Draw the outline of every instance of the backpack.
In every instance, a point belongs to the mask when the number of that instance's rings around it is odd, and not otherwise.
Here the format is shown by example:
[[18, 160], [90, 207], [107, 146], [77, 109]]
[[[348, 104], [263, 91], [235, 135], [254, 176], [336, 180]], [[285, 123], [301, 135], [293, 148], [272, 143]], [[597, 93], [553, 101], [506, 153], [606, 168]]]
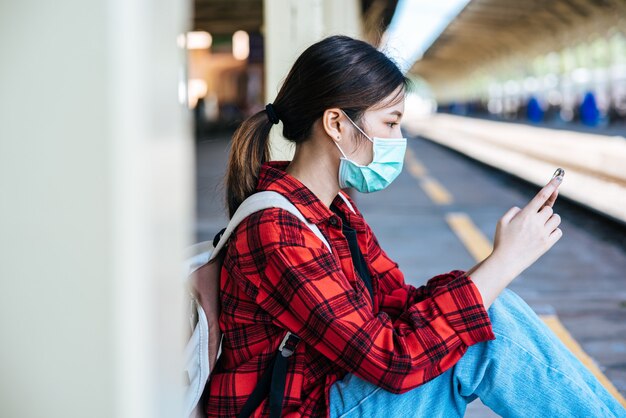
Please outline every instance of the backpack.
[[[203, 416], [200, 401], [211, 372], [221, 352], [221, 332], [218, 321], [220, 310], [220, 276], [225, 247], [231, 234], [247, 216], [264, 209], [274, 207], [285, 209], [301, 220], [326, 246], [332, 252], [329, 243], [316, 225], [307, 221], [299, 210], [281, 194], [273, 191], [263, 191], [254, 194], [244, 200], [233, 215], [226, 228], [221, 231], [212, 242], [206, 241], [191, 246], [185, 264], [186, 274], [187, 300], [189, 309], [190, 335], [184, 351], [184, 377], [186, 382], [184, 400], [185, 416], [192, 418]], [[293, 333], [287, 332], [280, 346], [273, 367], [269, 367], [245, 405], [240, 416], [247, 416], [267, 395], [267, 386], [271, 380], [272, 392], [280, 392], [280, 398], [270, 399], [271, 416], [279, 416], [282, 405], [285, 377], [279, 382], [271, 378], [271, 370], [280, 370], [284, 373], [286, 358], [292, 354], [299, 340]], [[198, 301], [190, 284], [193, 275], [197, 275], [196, 279], [206, 281], [210, 286], [208, 302], [211, 310], [205, 312]]]

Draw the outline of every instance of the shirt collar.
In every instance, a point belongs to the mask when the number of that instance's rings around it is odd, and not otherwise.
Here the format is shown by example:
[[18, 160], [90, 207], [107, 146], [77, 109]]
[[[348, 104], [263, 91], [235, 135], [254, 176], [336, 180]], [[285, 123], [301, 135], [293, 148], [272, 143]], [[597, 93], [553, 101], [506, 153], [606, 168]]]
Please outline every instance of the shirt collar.
[[[261, 191], [268, 190], [277, 192], [285, 196], [303, 215], [308, 221], [317, 224], [326, 221], [335, 215], [312, 191], [297, 179], [289, 174], [285, 170], [291, 161], [271, 161], [263, 164], [260, 170], [256, 191]], [[346, 217], [354, 216], [353, 212], [346, 202], [339, 195], [334, 198], [333, 204], [346, 215]]]

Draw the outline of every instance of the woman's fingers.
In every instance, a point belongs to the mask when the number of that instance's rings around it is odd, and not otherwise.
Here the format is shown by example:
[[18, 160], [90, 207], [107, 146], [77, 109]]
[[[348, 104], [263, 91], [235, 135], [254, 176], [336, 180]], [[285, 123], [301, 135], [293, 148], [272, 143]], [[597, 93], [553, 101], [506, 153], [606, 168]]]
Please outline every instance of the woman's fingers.
[[550, 197], [546, 202], [544, 205], [545, 206], [553, 207], [556, 200], [558, 196], [558, 189], [554, 191]]
[[545, 203], [549, 200], [560, 184], [560, 182], [556, 176], [545, 186], [541, 189], [538, 193], [528, 204], [523, 210], [528, 212], [534, 213], [538, 212]]
[[555, 230], [551, 232], [548, 238], [549, 240], [552, 245], [561, 238], [563, 234], [561, 229], [560, 228], [556, 228]]
[[515, 215], [521, 211], [520, 207], [515, 206], [511, 208], [501, 217], [500, 222], [505, 223], [503, 224], [508, 224]]
[[552, 232], [553, 231], [560, 225], [561, 221], [561, 217], [557, 214], [553, 214], [548, 220], [545, 225], [548, 230]]
[[548, 205], [544, 205], [538, 212], [538, 216], [542, 219], [543, 223], [546, 223], [550, 218], [553, 214], [553, 209], [552, 207]]

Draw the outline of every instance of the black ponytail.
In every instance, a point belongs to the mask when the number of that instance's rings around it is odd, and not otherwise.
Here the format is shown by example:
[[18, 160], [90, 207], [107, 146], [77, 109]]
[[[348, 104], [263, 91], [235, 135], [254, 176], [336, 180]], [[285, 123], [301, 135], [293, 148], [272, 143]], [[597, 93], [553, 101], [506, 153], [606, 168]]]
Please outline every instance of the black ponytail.
[[255, 191], [260, 169], [263, 163], [269, 160], [269, 133], [273, 123], [269, 120], [267, 112], [263, 110], [245, 120], [234, 133], [229, 158], [226, 179], [227, 194], [226, 198], [230, 218], [232, 216], [240, 204]]

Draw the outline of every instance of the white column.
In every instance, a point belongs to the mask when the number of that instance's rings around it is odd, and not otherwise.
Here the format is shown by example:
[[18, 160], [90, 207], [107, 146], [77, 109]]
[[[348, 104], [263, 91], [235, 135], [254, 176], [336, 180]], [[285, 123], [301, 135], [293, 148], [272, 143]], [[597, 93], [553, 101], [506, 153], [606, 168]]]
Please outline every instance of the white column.
[[193, 148], [187, 112], [178, 104], [177, 85], [185, 59], [176, 45], [176, 35], [186, 29], [188, 12], [186, 2], [150, 2], [146, 0], [62, 0], [51, 2], [23, 0], [0, 5], [0, 92], [0, 336], [0, 417], [43, 417], [146, 418], [179, 416], [182, 374], [178, 362], [182, 339], [183, 312], [179, 262], [183, 247], [191, 242], [193, 215]]

